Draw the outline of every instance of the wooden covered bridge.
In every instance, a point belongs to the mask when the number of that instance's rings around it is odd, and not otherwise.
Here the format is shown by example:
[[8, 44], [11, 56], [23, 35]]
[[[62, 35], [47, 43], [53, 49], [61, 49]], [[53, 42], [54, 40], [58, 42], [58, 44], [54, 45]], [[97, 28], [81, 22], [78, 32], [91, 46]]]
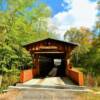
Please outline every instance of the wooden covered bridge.
[[33, 59], [33, 64], [34, 66], [32, 70], [25, 70], [21, 72], [20, 78], [20, 82], [24, 82], [33, 78], [37, 76], [41, 78], [42, 76], [42, 78], [48, 76], [48, 74], [55, 65], [54, 64], [54, 59], [59, 59], [61, 60], [61, 64], [58, 68], [56, 76], [62, 77], [66, 77], [66, 76], [71, 78], [73, 81], [79, 85], [83, 85], [83, 74], [80, 72], [76, 70], [71, 66], [70, 59], [72, 51], [77, 45], [78, 47], [78, 45], [74, 43], [68, 42], [63, 41], [49, 38], [45, 39], [35, 42], [28, 44], [24, 46], [30, 53]]

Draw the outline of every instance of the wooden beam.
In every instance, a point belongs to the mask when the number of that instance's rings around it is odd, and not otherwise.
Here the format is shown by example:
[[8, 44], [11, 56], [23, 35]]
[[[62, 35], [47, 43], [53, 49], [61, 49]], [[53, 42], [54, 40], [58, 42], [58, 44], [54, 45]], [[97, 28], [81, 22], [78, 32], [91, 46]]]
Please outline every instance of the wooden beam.
[[63, 54], [65, 52], [34, 52], [34, 54]]
[[46, 50], [51, 49], [49, 50], [53, 49], [57, 49], [57, 47], [55, 46], [41, 46], [38, 48], [43, 49], [48, 49]]
[[36, 66], [37, 73], [39, 76], [39, 55], [38, 54], [34, 54], [34, 59], [33, 60], [35, 68]]

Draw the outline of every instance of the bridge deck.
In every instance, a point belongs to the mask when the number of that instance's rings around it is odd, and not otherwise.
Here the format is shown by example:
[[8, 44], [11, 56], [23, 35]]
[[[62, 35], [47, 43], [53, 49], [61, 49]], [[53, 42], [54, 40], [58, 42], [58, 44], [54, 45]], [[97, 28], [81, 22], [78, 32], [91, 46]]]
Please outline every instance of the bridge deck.
[[25, 85], [34, 85], [47, 86], [55, 86], [59, 85], [60, 86], [71, 85], [75, 85], [70, 79], [66, 77], [61, 77], [63, 78], [59, 77], [48, 77], [46, 78], [41, 79], [39, 78], [35, 78], [24, 83], [22, 84]]

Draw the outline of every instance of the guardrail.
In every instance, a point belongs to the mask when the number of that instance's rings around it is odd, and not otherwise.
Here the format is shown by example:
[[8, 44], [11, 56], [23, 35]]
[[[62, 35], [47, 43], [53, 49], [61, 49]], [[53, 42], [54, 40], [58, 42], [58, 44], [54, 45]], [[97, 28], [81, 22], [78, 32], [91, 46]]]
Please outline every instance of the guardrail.
[[33, 78], [32, 69], [28, 69], [26, 70], [21, 70], [20, 77], [20, 82], [22, 83], [26, 81], [31, 80]]
[[73, 68], [67, 70], [67, 75], [77, 84], [81, 86], [85, 85], [84, 84], [84, 80], [83, 73]]
[[27, 81], [30, 80], [37, 75], [37, 71], [36, 68], [32, 68], [34, 69], [21, 70], [20, 75], [20, 82], [22, 83]]

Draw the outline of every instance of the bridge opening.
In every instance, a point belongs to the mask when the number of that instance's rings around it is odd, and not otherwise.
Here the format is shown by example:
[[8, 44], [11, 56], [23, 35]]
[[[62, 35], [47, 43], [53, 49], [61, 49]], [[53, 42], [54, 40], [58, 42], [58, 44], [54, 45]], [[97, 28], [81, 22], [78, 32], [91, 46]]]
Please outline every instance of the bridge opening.
[[42, 77], [48, 77], [46, 76], [51, 77], [62, 77], [66, 76], [65, 72], [66, 74], [65, 70], [66, 72], [65, 67], [66, 69], [65, 65], [64, 54], [43, 54], [39, 56], [39, 65], [40, 63], [39, 68], [39, 76]]

